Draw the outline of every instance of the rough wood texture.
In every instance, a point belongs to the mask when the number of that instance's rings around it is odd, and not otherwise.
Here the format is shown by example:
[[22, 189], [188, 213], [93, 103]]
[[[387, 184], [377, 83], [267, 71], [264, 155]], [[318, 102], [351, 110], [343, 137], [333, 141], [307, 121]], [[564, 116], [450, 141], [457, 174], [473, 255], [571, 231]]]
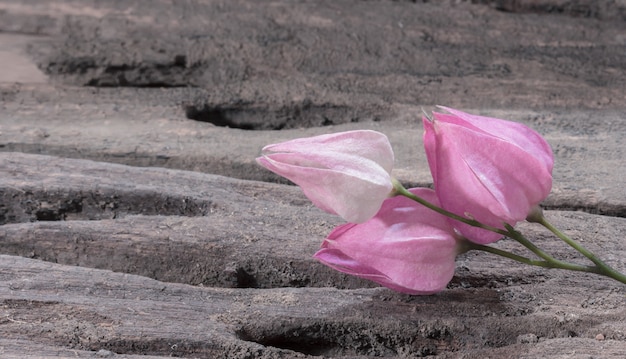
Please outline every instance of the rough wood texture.
[[[359, 128], [379, 129], [390, 137], [397, 157], [394, 175], [409, 185], [431, 185], [422, 149], [420, 114], [438, 104], [522, 122], [544, 134], [556, 153], [555, 186], [545, 204], [549, 218], [617, 268], [626, 271], [626, 221], [625, 154], [626, 122], [625, 62], [626, 1], [529, 0], [523, 1], [195, 1], [1, 0], [0, 11], [0, 358], [282, 358], [322, 356], [332, 358], [396, 357], [477, 358], [626, 358], [626, 287], [593, 275], [530, 268], [482, 253], [468, 253], [459, 258], [455, 277], [445, 292], [424, 298], [401, 295], [329, 269], [310, 259], [324, 237], [341, 220], [315, 209], [300, 192], [253, 163], [263, 145], [285, 139]], [[584, 259], [535, 226], [521, 223], [520, 228], [554, 255], [583, 263]], [[498, 242], [502, 248], [518, 250], [513, 241]]]

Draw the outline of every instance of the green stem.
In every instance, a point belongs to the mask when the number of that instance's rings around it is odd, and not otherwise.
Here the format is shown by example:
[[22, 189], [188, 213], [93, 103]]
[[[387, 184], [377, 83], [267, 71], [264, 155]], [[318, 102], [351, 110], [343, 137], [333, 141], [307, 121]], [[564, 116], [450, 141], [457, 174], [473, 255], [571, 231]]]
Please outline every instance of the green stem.
[[513, 239], [528, 249], [539, 257], [549, 262], [559, 261], [538, 247], [533, 243], [522, 235], [522, 233], [516, 230], [509, 224], [505, 224], [505, 228], [509, 231], [508, 232], [507, 236]]
[[534, 211], [528, 221], [535, 222], [541, 224], [566, 243], [592, 261], [596, 265], [592, 266], [586, 266], [562, 261], [555, 258], [542, 250], [509, 224], [504, 224], [506, 230], [490, 226], [472, 219], [462, 217], [433, 204], [420, 197], [415, 195], [407, 190], [398, 180], [393, 179], [394, 194], [406, 197], [440, 214], [466, 224], [491, 231], [513, 239], [525, 247], [543, 260], [534, 260], [500, 249], [484, 245], [466, 241], [467, 250], [478, 250], [494, 254], [511, 259], [522, 263], [540, 267], [564, 269], [573, 271], [599, 274], [616, 280], [622, 283], [626, 284], [626, 276], [612, 268], [597, 257], [577, 242], [570, 238], [547, 221], [540, 210]]
[[602, 274], [600, 269], [596, 266], [583, 266], [562, 261], [555, 258], [542, 250], [529, 240], [521, 233], [508, 224], [504, 224], [509, 233], [508, 237], [513, 239], [544, 260], [545, 262], [550, 264], [549, 268], [558, 268], [579, 271], [592, 272], [590, 273]]
[[436, 212], [453, 219], [464, 223], [472, 226], [484, 229], [500, 234], [504, 236], [508, 236], [509, 232], [498, 228], [487, 225], [475, 220], [466, 218], [453, 213], [446, 210], [437, 206], [414, 194], [407, 190], [400, 182], [393, 178], [394, 190], [397, 195], [401, 195], [413, 200]]
[[453, 213], [431, 203], [407, 190], [399, 181], [393, 178], [394, 191], [396, 195], [401, 195], [413, 200], [436, 212], [453, 219], [472, 226], [484, 229], [509, 237], [513, 239], [528, 249], [543, 260], [534, 260], [506, 251], [486, 245], [482, 245], [467, 241], [466, 245], [468, 250], [479, 250], [502, 256], [522, 263], [540, 267], [564, 269], [574, 271], [594, 273], [612, 278], [622, 283], [626, 284], [626, 276], [610, 267], [581, 245], [560, 231], [547, 221], [540, 211], [534, 211], [528, 221], [539, 223], [548, 229], [558, 237], [572, 247], [592, 261], [596, 265], [592, 266], [585, 266], [571, 263], [559, 260], [542, 250], [516, 230], [511, 225], [504, 223], [506, 230], [501, 229], [484, 224], [475, 220], [466, 218]]
[[586, 266], [574, 264], [556, 260], [534, 260], [503, 250], [494, 247], [472, 243], [471, 242], [467, 245], [470, 250], [478, 250], [502, 256], [525, 264], [547, 268], [553, 268], [592, 273], [601, 274], [596, 266]]
[[546, 220], [546, 219], [543, 215], [537, 219], [536, 222], [542, 225], [549, 230], [566, 243], [589, 259], [595, 264], [599, 271], [599, 274], [612, 278], [626, 284], [626, 276], [612, 268], [590, 251], [585, 248], [580, 244], [559, 230]]

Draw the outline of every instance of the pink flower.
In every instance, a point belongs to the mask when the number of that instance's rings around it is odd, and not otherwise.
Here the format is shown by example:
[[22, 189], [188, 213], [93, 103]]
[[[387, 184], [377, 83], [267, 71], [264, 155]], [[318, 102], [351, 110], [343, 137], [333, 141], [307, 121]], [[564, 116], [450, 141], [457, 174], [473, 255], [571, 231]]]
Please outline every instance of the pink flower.
[[330, 213], [339, 215], [349, 222], [364, 222], [376, 214], [383, 202], [390, 194], [393, 188], [390, 174], [393, 166], [394, 156], [391, 146], [386, 136], [378, 132], [366, 130], [359, 130], [298, 139], [263, 147], [263, 157], [256, 158], [258, 163], [268, 169], [290, 180], [301, 187], [305, 195], [318, 207]]
[[[454, 230], [445, 217], [405, 197], [399, 196], [385, 200], [379, 212], [370, 220], [361, 224], [345, 224], [334, 229], [330, 234], [314, 257], [334, 269], [370, 280], [397, 291], [410, 294], [433, 294], [444, 289], [453, 276], [455, 268], [455, 256], [465, 250], [462, 240], [457, 238]], [[411, 192], [437, 205], [438, 203], [435, 191], [424, 188], [413, 188]]]
[[[451, 114], [433, 113], [434, 120], [423, 118], [424, 130], [424, 144], [437, 195], [443, 208], [458, 215], [467, 217], [495, 227], [503, 229], [505, 222], [513, 226], [527, 217], [532, 209], [548, 196], [552, 185], [553, 154], [549, 145], [538, 133], [524, 125], [504, 120], [473, 115], [449, 108], [441, 107]], [[454, 221], [454, 225], [465, 237], [476, 243], [485, 244], [497, 241], [502, 235]]]

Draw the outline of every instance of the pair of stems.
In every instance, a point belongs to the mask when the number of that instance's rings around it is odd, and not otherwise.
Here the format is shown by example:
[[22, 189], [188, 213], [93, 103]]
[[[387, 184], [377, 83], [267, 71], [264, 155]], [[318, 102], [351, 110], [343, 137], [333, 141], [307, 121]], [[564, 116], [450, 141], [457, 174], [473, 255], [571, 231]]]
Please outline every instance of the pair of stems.
[[525, 247], [541, 259], [532, 259], [507, 251], [486, 245], [477, 244], [469, 241], [466, 242], [469, 250], [479, 250], [498, 255], [526, 264], [548, 268], [556, 268], [574, 271], [594, 273], [614, 279], [626, 285], [626, 275], [617, 271], [602, 261], [594, 254], [585, 248], [579, 243], [572, 239], [548, 222], [541, 212], [539, 208], [530, 215], [528, 220], [540, 224], [546, 228], [567, 244], [586, 257], [594, 264], [592, 265], [581, 265], [558, 260], [538, 247], [510, 225], [505, 223], [505, 229], [496, 228], [482, 223], [478, 221], [457, 215], [437, 206], [410, 192], [396, 180], [394, 178], [394, 191], [396, 195], [401, 195], [413, 200], [428, 208], [448, 217], [466, 224], [491, 231], [513, 239]]

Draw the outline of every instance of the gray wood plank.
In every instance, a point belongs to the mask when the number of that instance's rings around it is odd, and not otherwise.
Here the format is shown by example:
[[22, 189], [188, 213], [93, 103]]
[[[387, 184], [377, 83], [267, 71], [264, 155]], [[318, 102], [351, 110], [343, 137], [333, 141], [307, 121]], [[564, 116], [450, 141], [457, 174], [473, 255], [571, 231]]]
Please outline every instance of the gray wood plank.
[[[408, 185], [432, 184], [422, 149], [420, 115], [438, 104], [525, 123], [542, 133], [553, 147], [556, 160], [553, 191], [544, 204], [549, 218], [616, 268], [626, 270], [623, 241], [626, 212], [625, 165], [626, 113], [624, 43], [626, 8], [624, 1], [323, 1], [200, 1], [2, 0], [0, 10], [0, 358], [152, 358], [176, 356], [194, 358], [390, 357], [483, 358], [626, 358], [626, 301], [623, 284], [592, 275], [524, 267], [508, 260], [471, 252], [458, 258], [456, 274], [446, 291], [429, 297], [409, 297], [330, 270], [310, 258], [324, 237], [340, 220], [313, 207], [296, 188], [254, 164], [262, 146], [291, 138], [355, 129], [374, 129], [388, 134], [396, 153], [395, 176]], [[523, 223], [519, 227], [553, 255], [585, 264], [584, 259], [538, 228]], [[519, 250], [513, 241], [498, 242], [500, 248]]]

